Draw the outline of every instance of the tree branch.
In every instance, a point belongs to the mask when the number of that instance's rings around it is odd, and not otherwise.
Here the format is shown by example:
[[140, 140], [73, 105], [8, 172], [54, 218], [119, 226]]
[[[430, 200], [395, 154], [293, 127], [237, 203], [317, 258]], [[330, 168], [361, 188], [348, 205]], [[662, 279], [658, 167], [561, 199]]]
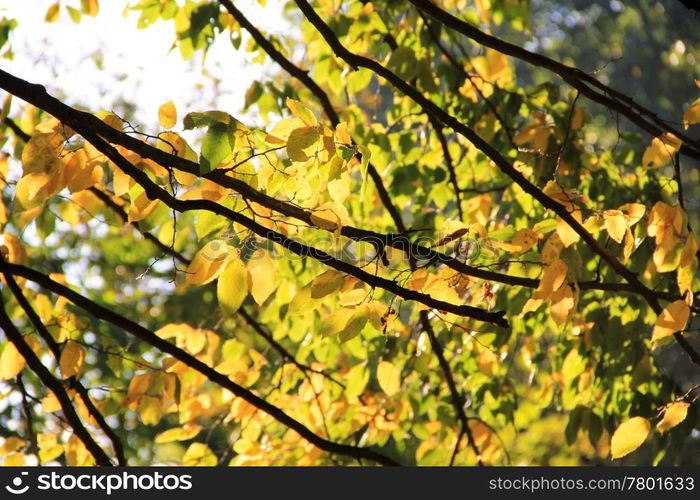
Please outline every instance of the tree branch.
[[[381, 64], [369, 58], [352, 53], [343, 46], [332, 30], [318, 15], [306, 0], [294, 0], [307, 19], [320, 33], [338, 57], [342, 59], [354, 69], [361, 67], [369, 69], [386, 80], [409, 97], [426, 111], [467, 139], [492, 160], [501, 171], [513, 179], [523, 190], [534, 198], [544, 207], [553, 211], [571, 227], [591, 249], [610, 265], [614, 271], [634, 287], [645, 299], [655, 313], [660, 314], [662, 309], [653, 290], [649, 289], [638, 279], [637, 274], [629, 270], [619, 261], [584, 228], [563, 205], [548, 196], [531, 182], [491, 145], [470, 128], [428, 99], [414, 87], [400, 78]], [[675, 333], [675, 338], [694, 363], [700, 366], [700, 356], [680, 333]]]
[[[90, 434], [84, 426], [72, 405], [69, 397], [60, 381], [49, 372], [23, 338], [7, 314], [2, 296], [0, 294], [0, 327], [5, 333], [8, 339], [25, 359], [28, 366], [39, 378], [44, 385], [54, 393], [59, 402], [64, 415], [74, 432], [94, 458], [97, 464], [103, 466], [112, 466], [110, 459]], [[0, 268], [4, 268], [7, 264], [0, 255]]]
[[[55, 358], [57, 363], [60, 363], [61, 350], [58, 344], [41, 320], [24, 295], [21, 289], [11, 274], [3, 273], [5, 279], [10, 290], [35, 329], [48, 346]], [[70, 386], [76, 390], [85, 404], [89, 414], [94, 418], [98, 425], [109, 438], [112, 443], [117, 459], [118, 465], [123, 466], [127, 465], [126, 459], [124, 455], [124, 447], [119, 437], [106, 421], [101, 413], [90, 398], [87, 390], [77, 377], [70, 377], [69, 382]]]
[[621, 113], [638, 126], [655, 137], [665, 132], [670, 132], [682, 140], [681, 152], [696, 159], [700, 159], [700, 144], [686, 134], [662, 120], [656, 114], [635, 102], [632, 98], [605, 85], [594, 77], [577, 68], [565, 65], [490, 35], [459, 19], [427, 0], [410, 0], [413, 5], [447, 27], [464, 35], [480, 44], [539, 67], [546, 69], [558, 75], [567, 83], [578, 90], [581, 94], [613, 111]]
[[[279, 65], [288, 73], [299, 81], [310, 90], [320, 103], [328, 118], [334, 127], [340, 123], [339, 117], [325, 91], [309, 76], [308, 72], [295, 65], [279, 51], [273, 45], [244, 15], [230, 0], [218, 0], [221, 4], [234, 18], [253, 38], [260, 47]], [[394, 204], [385, 187], [381, 175], [370, 161], [368, 165], [368, 173], [376, 187], [380, 199], [392, 218], [399, 232], [405, 232], [406, 230], [398, 209]]]
[[[259, 397], [249, 390], [235, 383], [228, 377], [169, 342], [159, 337], [153, 332], [130, 320], [96, 303], [65, 286], [53, 280], [48, 276], [25, 266], [0, 261], [0, 272], [23, 277], [56, 294], [64, 297], [96, 318], [107, 322], [131, 334], [162, 352], [167, 354], [200, 373], [216, 384], [229, 391], [272, 417], [285, 426], [293, 430], [315, 446], [330, 453], [368, 460], [384, 465], [393, 466], [400, 465], [392, 459], [370, 449], [341, 444], [324, 439], [274, 405]], [[4, 325], [0, 316], [0, 326]]]
[[[51, 114], [67, 125], [75, 130], [91, 130], [113, 143], [123, 146], [145, 158], [150, 159], [167, 168], [172, 167], [196, 175], [200, 172], [198, 164], [180, 157], [167, 153], [111, 127], [93, 115], [70, 107], [48, 94], [43, 86], [30, 83], [5, 72], [0, 69], [0, 87]], [[384, 234], [351, 226], [342, 226], [341, 234], [356, 241], [368, 242], [379, 248], [387, 246], [406, 252], [410, 255], [434, 263], [441, 263], [463, 274], [481, 279], [517, 286], [537, 288], [540, 280], [511, 276], [470, 266], [453, 257], [421, 245], [410, 242], [404, 234]], [[219, 170], [213, 170], [203, 177], [225, 187], [235, 190], [245, 198], [282, 214], [312, 225], [311, 212], [258, 191], [242, 181], [228, 176]], [[622, 283], [581, 282], [580, 289], [594, 289], [640, 293], [636, 287]], [[675, 295], [653, 291], [658, 299], [673, 301], [678, 299]], [[123, 213], [123, 208], [113, 204]], [[160, 241], [158, 246], [165, 251]], [[464, 192], [473, 192], [469, 188]]]

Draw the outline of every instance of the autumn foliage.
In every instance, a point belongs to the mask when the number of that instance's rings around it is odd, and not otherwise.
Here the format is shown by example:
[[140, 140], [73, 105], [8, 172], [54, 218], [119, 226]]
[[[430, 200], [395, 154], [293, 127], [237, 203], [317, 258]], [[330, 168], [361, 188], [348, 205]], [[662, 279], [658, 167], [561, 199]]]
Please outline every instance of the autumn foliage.
[[[273, 69], [248, 89], [243, 110], [177, 109], [164, 87], [162, 104], [150, 123], [136, 123], [116, 105], [112, 110], [85, 110], [70, 90], [0, 70], [0, 86], [5, 94], [1, 117], [2, 329], [0, 425], [4, 438], [0, 453], [5, 464], [365, 465], [648, 464], [697, 463], [698, 438], [699, 302], [697, 219], [688, 201], [698, 194], [700, 100], [684, 102], [669, 121], [635, 100], [632, 88], [614, 88], [595, 75], [508, 41], [530, 32], [528, 2], [501, 0], [267, 2], [270, 14], [289, 16], [290, 33], [275, 37], [256, 27], [238, 1], [142, 0], [128, 3], [140, 29], [160, 21], [174, 27], [174, 47], [184, 58], [201, 57], [217, 36], [232, 39], [231, 57]], [[95, 1], [52, 3], [39, 23], [99, 14]], [[602, 146], [605, 137], [614, 137], [615, 147]]]

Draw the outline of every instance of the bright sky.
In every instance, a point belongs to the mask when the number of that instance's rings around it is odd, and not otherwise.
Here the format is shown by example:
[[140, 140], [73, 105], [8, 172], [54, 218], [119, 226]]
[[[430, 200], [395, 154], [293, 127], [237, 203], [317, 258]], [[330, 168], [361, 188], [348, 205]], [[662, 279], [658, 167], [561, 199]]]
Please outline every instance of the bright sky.
[[[183, 61], [178, 49], [170, 51], [175, 37], [173, 21], [160, 21], [142, 30], [135, 28], [140, 11], [129, 11], [124, 17], [124, 9], [127, 4], [136, 4], [138, 0], [100, 0], [100, 13], [94, 18], [83, 15], [80, 24], [73, 23], [64, 5], [80, 8], [80, 0], [63, 0], [59, 20], [51, 24], [44, 23], [44, 15], [54, 0], [12, 0], [0, 2], [0, 15], [16, 19], [19, 26], [12, 33], [13, 60], [0, 60], [3, 69], [32, 82], [44, 84], [51, 93], [70, 104], [88, 108], [93, 111], [111, 109], [120, 96], [138, 105], [135, 118], [144, 125], [156, 124], [158, 106], [171, 99], [175, 103], [180, 118], [189, 111], [217, 108], [235, 114], [242, 108], [245, 91], [253, 80], [261, 77], [263, 71], [259, 65], [245, 64], [247, 53], [235, 51], [226, 35], [218, 37], [209, 51], [205, 62], [208, 73], [220, 82], [217, 89], [212, 89], [212, 80], [202, 74], [202, 53], [198, 52], [188, 61]], [[275, 0], [268, 1], [265, 11], [254, 0], [237, 0], [235, 5], [266, 33], [280, 33], [288, 24], [278, 15], [269, 15], [280, 10]]]

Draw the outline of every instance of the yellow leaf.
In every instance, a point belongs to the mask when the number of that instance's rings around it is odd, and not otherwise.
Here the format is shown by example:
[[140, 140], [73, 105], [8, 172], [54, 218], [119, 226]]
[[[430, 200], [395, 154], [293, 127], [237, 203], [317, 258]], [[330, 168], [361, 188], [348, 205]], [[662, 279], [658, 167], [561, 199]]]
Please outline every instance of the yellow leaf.
[[16, 188], [16, 199], [21, 205], [24, 210], [29, 209], [40, 205], [51, 196], [59, 191], [61, 187], [59, 183], [60, 179], [60, 175], [53, 174], [49, 172], [30, 172], [22, 177], [18, 182]]
[[340, 218], [334, 211], [329, 208], [326, 208], [322, 210], [315, 210], [310, 217], [311, 223], [320, 228], [329, 231], [339, 231], [342, 226]]
[[340, 143], [348, 146], [352, 145], [352, 139], [350, 135], [348, 130], [348, 126], [346, 122], [341, 122], [336, 126], [335, 135], [336, 141]]
[[568, 266], [562, 259], [557, 259], [545, 268], [537, 290], [539, 298], [546, 299], [555, 291], [559, 289], [564, 282], [568, 271]]
[[641, 446], [647, 438], [651, 426], [647, 419], [640, 417], [633, 417], [620, 425], [615, 431], [611, 439], [611, 455], [613, 459], [621, 458], [632, 452]]
[[0, 357], [0, 380], [8, 380], [13, 378], [21, 372], [25, 365], [25, 359], [18, 351], [13, 343], [8, 342], [5, 346]]
[[647, 169], [652, 169], [662, 167], [671, 161], [673, 155], [679, 151], [682, 141], [672, 134], [667, 132], [660, 136], [653, 139], [650, 145], [645, 151], [642, 158], [642, 166]]
[[286, 118], [278, 121], [266, 137], [265, 142], [275, 145], [284, 144], [286, 143], [288, 138], [292, 131], [305, 126], [305, 122], [295, 117], [293, 118]]
[[626, 220], [622, 211], [618, 210], [606, 210], [603, 214], [606, 229], [611, 238], [618, 243], [621, 243], [625, 235], [627, 228]]
[[558, 325], [561, 325], [569, 319], [575, 303], [574, 296], [570, 286], [568, 285], [564, 285], [552, 294], [550, 298], [552, 304], [550, 310], [552, 317]]
[[276, 266], [270, 257], [269, 252], [263, 249], [260, 249], [253, 254], [248, 262], [248, 287], [254, 300], [258, 305], [262, 305], [269, 296], [270, 296], [277, 286], [275, 275]]
[[22, 152], [22, 167], [25, 174], [32, 172], [48, 172], [52, 164], [59, 159], [62, 153], [64, 142], [72, 135], [73, 131], [64, 127], [56, 119], [50, 119], [37, 126], [35, 132], [25, 146]]
[[134, 222], [142, 220], [146, 218], [153, 213], [153, 211], [158, 207], [159, 199], [151, 200], [143, 189], [139, 189], [140, 192], [131, 198], [131, 201], [128, 212], [128, 222]]
[[665, 409], [663, 418], [656, 426], [659, 431], [663, 433], [683, 422], [687, 416], [689, 406], [689, 403], [681, 402], [673, 402], [666, 406]]
[[3, 233], [3, 241], [0, 247], [0, 251], [2, 251], [5, 260], [11, 263], [26, 265], [28, 262], [28, 258], [26, 250], [19, 239], [14, 235], [10, 233]]
[[521, 253], [529, 249], [534, 245], [535, 245], [540, 237], [540, 235], [534, 231], [528, 228], [524, 228], [517, 231], [511, 242], [511, 244], [517, 247], [517, 252]]
[[689, 234], [680, 257], [680, 263], [677, 274], [677, 281], [680, 293], [686, 296], [686, 302], [691, 304], [693, 299], [692, 288], [693, 281], [696, 275], [698, 267], [697, 251], [698, 247], [697, 241], [694, 235]]
[[217, 298], [220, 305], [227, 313], [235, 313], [240, 307], [248, 293], [248, 271], [244, 263], [239, 257], [229, 262], [222, 274], [219, 277], [217, 285]]
[[224, 270], [224, 266], [231, 257], [236, 255], [237, 251], [221, 240], [212, 240], [196, 253], [186, 271], [187, 275], [186, 284], [202, 285], [210, 282], [217, 278]]
[[294, 162], [304, 162], [308, 160], [310, 155], [314, 154], [317, 148], [317, 142], [321, 136], [317, 127], [304, 127], [293, 130], [290, 134], [287, 140], [287, 153], [290, 160]]
[[213, 466], [217, 465], [217, 458], [209, 448], [204, 443], [192, 443], [185, 453], [182, 459], [182, 466]]
[[127, 392], [127, 395], [124, 399], [121, 404], [122, 407], [134, 409], [137, 407], [141, 399], [151, 387], [154, 378], [152, 374], [145, 373], [147, 374], [137, 374], [131, 378]]
[[202, 350], [206, 346], [207, 338], [205, 331], [198, 329], [192, 329], [188, 333], [184, 340], [184, 347], [190, 354], [195, 355], [199, 354]]
[[652, 341], [656, 341], [672, 335], [684, 329], [689, 317], [690, 310], [688, 305], [682, 300], [677, 300], [666, 307], [657, 318], [652, 335]]
[[287, 98], [286, 103], [288, 107], [294, 116], [299, 119], [308, 127], [314, 127], [318, 124], [315, 116], [305, 105], [293, 99]]
[[98, 0], [81, 0], [82, 11], [86, 14], [91, 17], [96, 17], [99, 11], [99, 4]]
[[642, 204], [636, 203], [630, 203], [619, 206], [619, 210], [623, 212], [628, 226], [632, 226], [638, 222], [644, 215], [646, 211], [646, 206]]
[[94, 460], [92, 456], [83, 443], [76, 434], [72, 434], [65, 444], [65, 453], [66, 461], [69, 466], [81, 466], [91, 464]]
[[311, 298], [318, 299], [326, 296], [338, 290], [343, 284], [345, 280], [344, 274], [332, 269], [329, 269], [314, 279], [311, 284]]
[[683, 117], [683, 125], [685, 129], [694, 124], [700, 122], [700, 99], [698, 99], [685, 110]]
[[377, 379], [381, 388], [387, 395], [391, 396], [397, 393], [400, 387], [400, 372], [395, 366], [395, 365], [388, 361], [381, 361], [377, 367]]
[[[564, 247], [568, 247], [575, 243], [579, 241], [580, 237], [578, 233], [567, 223], [560, 217], [557, 217], [556, 224], [556, 230], [560, 237], [562, 243]], [[580, 217], [579, 212], [575, 212], [571, 215], [580, 222]]]
[[172, 129], [175, 125], [177, 121], [177, 113], [175, 105], [172, 101], [168, 101], [160, 106], [158, 113], [159, 122], [162, 127], [166, 129]]
[[322, 317], [318, 330], [318, 334], [325, 337], [339, 333], [343, 330], [354, 313], [353, 308], [342, 308], [336, 310], [329, 314]]
[[61, 353], [59, 365], [63, 378], [68, 378], [74, 376], [79, 376], [83, 369], [85, 358], [85, 352], [82, 346], [76, 342], [72, 341], [68, 341]]
[[51, 391], [41, 400], [41, 413], [52, 413], [61, 410], [61, 406], [60, 402], [54, 393]]
[[192, 439], [201, 431], [201, 426], [193, 424], [166, 430], [167, 431], [162, 432], [155, 437], [155, 443], [161, 444], [176, 441], [184, 441]]
[[20, 450], [24, 447], [26, 443], [21, 439], [17, 437], [12, 436], [6, 438], [0, 447], [0, 457], [3, 457]]
[[60, 12], [60, 2], [56, 2], [51, 4], [47, 10], [45, 16], [45, 22], [49, 23], [53, 23], [58, 19]]
[[545, 242], [543, 248], [542, 252], [541, 257], [542, 262], [546, 264], [551, 264], [554, 260], [558, 259], [560, 254], [564, 247], [564, 246], [558, 233], [554, 231]]

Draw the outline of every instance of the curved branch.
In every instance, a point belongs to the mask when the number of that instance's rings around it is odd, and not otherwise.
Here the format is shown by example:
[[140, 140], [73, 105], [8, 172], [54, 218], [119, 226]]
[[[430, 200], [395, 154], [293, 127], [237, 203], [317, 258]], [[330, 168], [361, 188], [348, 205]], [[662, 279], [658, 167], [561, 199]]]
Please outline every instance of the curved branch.
[[[104, 466], [114, 466], [104, 451], [97, 443], [83, 424], [75, 410], [65, 389], [60, 381], [50, 373], [30, 347], [24, 340], [21, 334], [12, 322], [6, 312], [4, 302], [0, 295], [0, 327], [5, 333], [8, 339], [25, 359], [28, 366], [39, 378], [44, 385], [54, 393], [59, 402], [65, 417], [71, 426], [74, 433], [81, 441], [94, 458], [97, 464]], [[0, 255], [0, 268], [4, 268], [7, 264]]]
[[638, 126], [655, 137], [665, 132], [670, 132], [682, 140], [681, 152], [696, 159], [700, 159], [700, 144], [689, 136], [661, 119], [654, 113], [636, 102], [628, 96], [605, 85], [594, 77], [577, 68], [568, 66], [488, 34], [457, 18], [427, 0], [409, 0], [416, 8], [432, 17], [443, 25], [464, 35], [480, 44], [539, 67], [546, 69], [558, 75], [567, 83], [589, 98], [613, 111], [621, 113]]
[[[2, 273], [10, 290], [35, 329], [46, 343], [58, 364], [60, 361], [61, 353], [61, 349], [36, 312], [29, 303], [18, 284], [10, 274]], [[98, 425], [109, 438], [112, 443], [117, 459], [118, 465], [123, 466], [127, 465], [126, 459], [124, 453], [124, 448], [120, 438], [109, 425], [102, 414], [90, 398], [87, 390], [82, 384], [77, 377], [71, 377], [69, 380], [69, 385], [77, 391], [83, 401], [90, 415], [94, 418]]]
[[[199, 164], [167, 153], [111, 127], [93, 115], [70, 107], [48, 94], [43, 86], [30, 83], [5, 72], [0, 69], [0, 87], [51, 114], [67, 125], [75, 130], [92, 130], [112, 143], [120, 145], [167, 168], [175, 168], [198, 176]], [[385, 234], [350, 226], [342, 226], [341, 234], [356, 241], [368, 242], [379, 248], [386, 245], [432, 263], [441, 263], [465, 275], [514, 286], [538, 288], [539, 280], [513, 276], [470, 266], [449, 255], [412, 242], [403, 234]], [[213, 170], [203, 177], [225, 187], [235, 190], [246, 199], [253, 201], [272, 210], [312, 225], [311, 212], [258, 191], [241, 180], [227, 176], [220, 170]], [[636, 287], [623, 283], [600, 283], [592, 281], [579, 283], [580, 289], [594, 289], [635, 293], [640, 293]], [[652, 291], [659, 300], [675, 301], [680, 298], [668, 293]], [[105, 193], [100, 199], [112, 201]], [[163, 244], [159, 241], [159, 247], [165, 251]], [[118, 205], [114, 204], [119, 211], [124, 212]], [[465, 192], [473, 191], [465, 188]]]
[[[23, 277], [56, 294], [64, 297], [96, 318], [107, 322], [129, 333], [159, 350], [169, 355], [208, 378], [212, 382], [226, 389], [272, 417], [285, 426], [293, 430], [315, 446], [330, 453], [370, 460], [383, 465], [393, 466], [400, 465], [392, 459], [370, 449], [336, 443], [322, 438], [298, 421], [288, 415], [282, 410], [256, 395], [249, 390], [235, 383], [228, 377], [171, 343], [159, 337], [153, 332], [138, 324], [96, 303], [65, 286], [53, 280], [47, 275], [25, 266], [0, 261], [0, 272]], [[0, 326], [4, 325], [0, 316]]]
[[[325, 91], [309, 76], [308, 72], [298, 67], [287, 58], [246, 18], [242, 12], [235, 7], [231, 0], [218, 0], [221, 4], [234, 18], [253, 38], [260, 47], [278, 64], [288, 73], [307, 87], [318, 100], [333, 126], [337, 126], [340, 122], [339, 117]], [[383, 182], [382, 177], [370, 161], [367, 171], [377, 189], [380, 199], [392, 218], [399, 232], [406, 232], [399, 210], [394, 204]]]
[[[661, 313], [662, 309], [655, 293], [640, 281], [637, 274], [627, 268], [602, 245], [569, 212], [566, 207], [547, 195], [532, 183], [492, 146], [473, 130], [430, 100], [424, 97], [422, 93], [381, 64], [369, 58], [352, 53], [338, 40], [333, 31], [320, 17], [306, 0], [294, 0], [307, 19], [319, 32], [337, 56], [355, 69], [362, 67], [369, 69], [389, 82], [422, 107], [426, 111], [467, 139], [495, 163], [497, 167], [544, 207], [553, 211], [572, 228], [591, 249], [610, 265], [612, 269], [638, 291], [657, 315]], [[675, 333], [674, 337], [693, 362], [700, 367], [700, 355], [680, 333]]]

